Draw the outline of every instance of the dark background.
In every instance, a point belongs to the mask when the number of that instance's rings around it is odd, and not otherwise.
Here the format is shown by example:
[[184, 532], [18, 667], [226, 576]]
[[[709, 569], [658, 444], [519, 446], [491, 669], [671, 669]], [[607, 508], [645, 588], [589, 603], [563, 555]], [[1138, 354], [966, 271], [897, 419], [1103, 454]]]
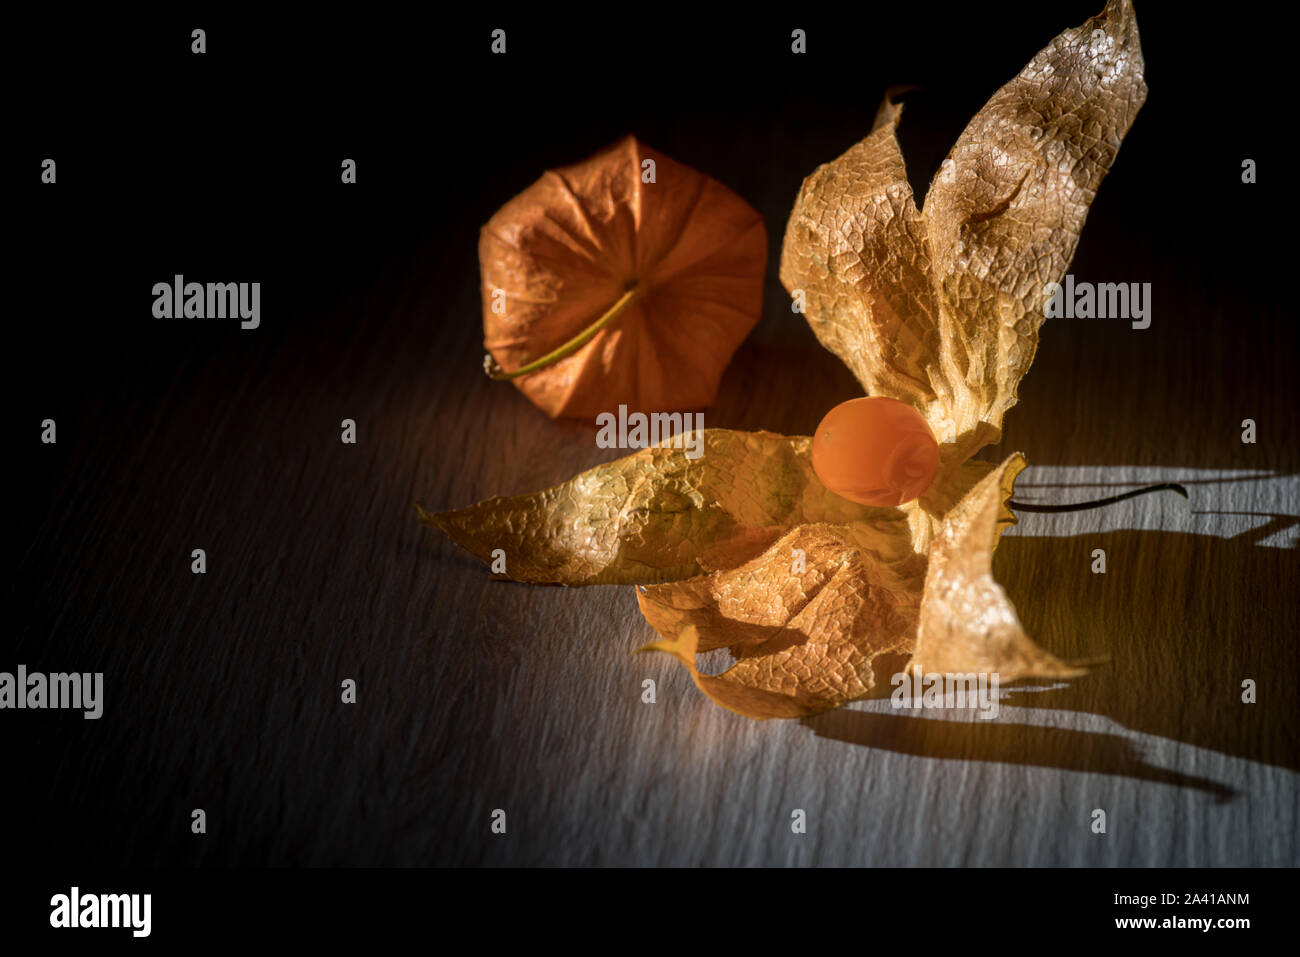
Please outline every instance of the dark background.
[[[16, 22], [8, 40], [17, 79], [6, 154], [11, 259], [6, 381], [10, 416], [11, 620], [0, 670], [105, 672], [106, 715], [96, 723], [65, 712], [5, 712], [5, 850], [104, 865], [419, 864], [510, 860], [482, 848], [467, 795], [509, 778], [521, 755], [483, 728], [517, 689], [515, 633], [481, 605], [460, 609], [453, 577], [471, 564], [414, 522], [411, 502], [440, 509], [562, 481], [573, 470], [520, 443], [525, 432], [588, 445], [589, 423], [549, 423], [512, 389], [482, 378], [476, 230], [546, 168], [573, 163], [627, 132], [726, 183], [765, 215], [771, 248], [764, 317], [727, 374], [709, 425], [804, 433], [857, 386], [790, 309], [775, 272], [786, 218], [802, 178], [864, 136], [886, 87], [913, 82], [899, 135], [917, 200], [966, 121], [1054, 35], [1097, 12], [1098, 2], [801, 7], [718, 18], [633, 4], [605, 14], [301, 18], [296, 22], [210, 17]], [[1156, 317], [1143, 333], [1087, 322], [1049, 324], [998, 452], [1023, 447], [1032, 463], [1296, 470], [1295, 331], [1290, 304], [1291, 159], [1277, 139], [1292, 118], [1283, 29], [1262, 16], [1150, 2], [1138, 8], [1150, 93], [1089, 216], [1072, 272], [1099, 281], [1154, 282]], [[197, 281], [261, 281], [263, 325], [153, 320], [151, 286], [177, 273]], [[1230, 433], [1246, 415], [1262, 423], [1257, 447], [1185, 437]], [[1294, 731], [1249, 755], [1295, 769]], [[357, 677], [363, 700], [350, 709], [337, 702], [341, 679]], [[339, 444], [341, 418], [358, 420], [361, 446]], [[208, 810], [209, 836], [190, 835], [192, 807]], [[358, 186], [338, 183], [342, 158], [358, 161]], [[58, 445], [38, 443], [41, 419], [58, 420]], [[507, 29], [508, 55], [489, 54], [489, 32]], [[792, 28], [808, 30], [809, 53], [789, 54]], [[40, 185], [40, 161], [58, 160], [58, 185]], [[208, 575], [189, 573], [194, 547], [207, 548]], [[207, 55], [189, 53], [193, 27], [207, 29]], [[1244, 157], [1258, 161], [1258, 185], [1239, 182]], [[1091, 369], [1089, 382], [1058, 371]]]

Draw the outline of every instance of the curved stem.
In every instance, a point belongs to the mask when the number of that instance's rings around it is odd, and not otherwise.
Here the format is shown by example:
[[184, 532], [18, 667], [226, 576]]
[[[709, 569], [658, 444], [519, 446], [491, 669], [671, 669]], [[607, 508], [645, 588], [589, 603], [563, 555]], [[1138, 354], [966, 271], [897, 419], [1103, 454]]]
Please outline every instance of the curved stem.
[[490, 354], [485, 356], [484, 369], [489, 377], [499, 381], [517, 378], [547, 367], [575, 352], [602, 330], [615, 321], [641, 293], [643, 287], [638, 283], [623, 294], [603, 315], [573, 338], [549, 353], [511, 372], [505, 372]]
[[1058, 513], [1084, 510], [1106, 506], [1141, 495], [1161, 491], [1173, 491], [1185, 498], [1189, 497], [1185, 487], [1177, 483], [1162, 483], [1089, 502], [1053, 505], [1025, 503], [1009, 500], [1006, 504], [1014, 510], [1029, 512]]

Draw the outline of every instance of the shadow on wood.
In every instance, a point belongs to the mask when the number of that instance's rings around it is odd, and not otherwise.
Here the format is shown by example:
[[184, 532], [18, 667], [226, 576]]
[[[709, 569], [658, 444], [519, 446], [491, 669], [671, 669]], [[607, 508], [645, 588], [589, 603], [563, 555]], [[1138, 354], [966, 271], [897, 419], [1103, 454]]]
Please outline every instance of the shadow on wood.
[[[1007, 537], [995, 555], [995, 575], [1013, 600], [1029, 633], [1048, 649], [1069, 660], [1109, 656], [1086, 677], [1041, 690], [1015, 686], [1026, 706], [1074, 711], [1108, 718], [1130, 730], [1293, 770], [1300, 769], [1300, 750], [1292, 720], [1300, 708], [1296, 685], [1298, 611], [1292, 595], [1296, 568], [1296, 549], [1260, 547], [1255, 542], [1296, 524], [1297, 517], [1281, 515], [1262, 527], [1229, 539], [1194, 534], [1125, 530], [1058, 538]], [[1132, 744], [1119, 736], [1051, 727], [933, 720], [845, 709], [806, 719], [803, 723], [820, 736], [916, 756], [1011, 763], [1118, 775], [1210, 791], [1224, 799], [1235, 793], [1220, 783], [1147, 765]], [[890, 677], [905, 661], [891, 655], [877, 660], [875, 699], [890, 696]], [[1094, 548], [1106, 549], [1108, 572], [1092, 575], [1089, 562]], [[1242, 702], [1244, 680], [1256, 682], [1257, 704]]]
[[[995, 575], [1010, 595], [1028, 632], [1045, 647], [1068, 660], [1108, 655], [1110, 661], [1070, 685], [1038, 694], [1035, 705], [1106, 715], [1129, 729], [1293, 770], [1300, 769], [1300, 751], [1293, 720], [1300, 708], [1296, 685], [1298, 617], [1294, 593], [1296, 550], [1257, 546], [1260, 529], [1232, 538], [1154, 531], [1119, 530], [1066, 538], [1006, 537], [994, 557]], [[1091, 574], [1090, 555], [1097, 547], [1106, 551], [1107, 573]], [[1242, 702], [1244, 680], [1256, 682], [1257, 704]]]
[[1028, 765], [1073, 771], [1117, 775], [1164, 784], [1195, 788], [1211, 793], [1222, 802], [1237, 793], [1219, 782], [1181, 773], [1145, 763], [1136, 746], [1120, 736], [1033, 725], [943, 720], [842, 709], [803, 719], [802, 723], [822, 737], [918, 757]]

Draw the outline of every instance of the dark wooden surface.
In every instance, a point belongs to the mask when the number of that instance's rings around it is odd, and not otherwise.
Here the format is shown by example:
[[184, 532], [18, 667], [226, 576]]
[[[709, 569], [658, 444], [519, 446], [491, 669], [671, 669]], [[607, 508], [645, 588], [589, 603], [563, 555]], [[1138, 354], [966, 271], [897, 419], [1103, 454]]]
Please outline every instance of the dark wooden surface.
[[[1207, 145], [1170, 170], [1169, 136], [1218, 110], [1153, 79], [1151, 99], [1095, 205], [1073, 271], [1080, 280], [1153, 282], [1156, 309], [1150, 330], [1093, 321], [1051, 321], [994, 458], [1021, 449], [1030, 461], [1017, 495], [1055, 501], [1088, 498], [1152, 480], [1185, 480], [1193, 497], [1153, 496], [1078, 516], [1027, 516], [999, 548], [995, 569], [1032, 635], [1063, 657], [1110, 657], [1087, 677], [1060, 687], [1015, 689], [994, 722], [892, 712], [887, 694], [808, 721], [755, 723], [712, 706], [670, 658], [632, 654], [651, 637], [630, 587], [546, 588], [491, 581], [482, 565], [415, 520], [414, 502], [435, 510], [551, 485], [618, 453], [597, 449], [591, 423], [546, 420], [511, 387], [482, 377], [474, 229], [547, 164], [574, 159], [618, 123], [544, 144], [453, 189], [417, 186], [416, 160], [391, 161], [409, 180], [361, 197], [320, 198], [332, 171], [282, 203], [266, 198], [250, 233], [267, 280], [287, 276], [315, 290], [305, 301], [272, 286], [265, 329], [151, 327], [141, 289], [179, 269], [244, 280], [238, 234], [155, 234], [114, 250], [131, 202], [69, 175], [57, 208], [41, 207], [31, 260], [56, 247], [63, 266], [116, 256], [99, 293], [121, 319], [28, 332], [15, 364], [19, 475], [11, 601], [19, 617], [8, 666], [106, 672], [104, 720], [27, 713], [2, 717], [16, 739], [6, 805], [26, 847], [61, 847], [76, 858], [116, 864], [527, 864], [1208, 865], [1300, 863], [1296, 523], [1300, 523], [1293, 308], [1273, 288], [1281, 253], [1261, 239], [1281, 186], [1242, 187], [1236, 169], [1258, 142]], [[650, 121], [659, 148], [725, 179], [765, 213], [773, 247], [764, 318], [729, 368], [706, 425], [807, 434], [830, 405], [859, 393], [852, 378], [793, 314], [774, 274], [786, 214], [802, 175], [851, 144], [876, 105], [874, 83], [853, 116], [816, 135], [816, 77], [771, 126], [758, 105], [702, 147], [713, 112]], [[974, 106], [1068, 19], [1005, 51], [969, 91], [955, 78], [934, 93], [938, 120], [911, 110], [902, 132], [919, 192]], [[1194, 44], [1148, 42], [1150, 76], [1195, 76]], [[211, 190], [219, 160], [176, 174], [174, 185]], [[59, 445], [32, 449], [32, 421], [59, 419]], [[280, 274], [275, 256], [317, 229], [319, 241]], [[207, 810], [209, 834], [189, 833], [190, 809]], [[358, 445], [339, 443], [341, 419], [357, 420]], [[208, 574], [190, 574], [190, 550], [207, 549]], [[1242, 679], [1258, 681], [1259, 704], [1240, 703]], [[1107, 549], [1108, 573], [1090, 573], [1092, 548]], [[1244, 417], [1258, 422], [1258, 444], [1240, 443]], [[1093, 809], [1107, 810], [1108, 834], [1089, 831]], [[357, 704], [339, 702], [343, 679], [357, 680]], [[807, 811], [808, 834], [791, 834], [793, 809]], [[657, 680], [658, 703], [641, 703], [643, 679]], [[491, 834], [491, 813], [506, 810], [508, 834]]]

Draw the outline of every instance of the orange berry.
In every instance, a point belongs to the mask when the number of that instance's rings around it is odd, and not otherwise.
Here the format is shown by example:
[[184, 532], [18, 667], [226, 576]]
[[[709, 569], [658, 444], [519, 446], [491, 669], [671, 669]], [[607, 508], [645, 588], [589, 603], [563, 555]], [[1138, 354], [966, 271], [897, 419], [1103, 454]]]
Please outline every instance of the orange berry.
[[911, 406], [901, 401], [885, 397], [863, 397], [841, 403], [829, 411], [818, 426], [813, 438], [811, 456], [813, 468], [821, 482], [832, 492], [857, 503], [874, 506], [895, 506], [917, 498], [930, 486], [937, 471], [939, 460], [938, 444], [923, 417]]

